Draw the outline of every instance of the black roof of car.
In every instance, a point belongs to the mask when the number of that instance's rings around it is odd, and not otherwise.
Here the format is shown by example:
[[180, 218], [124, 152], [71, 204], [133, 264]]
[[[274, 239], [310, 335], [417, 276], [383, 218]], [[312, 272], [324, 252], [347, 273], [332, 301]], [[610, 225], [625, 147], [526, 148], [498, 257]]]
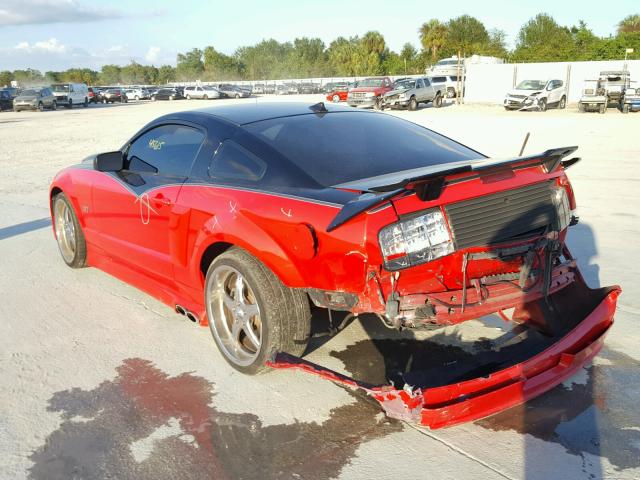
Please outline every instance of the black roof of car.
[[296, 102], [262, 102], [260, 103], [240, 104], [209, 107], [190, 111], [189, 113], [201, 113], [210, 115], [221, 118], [238, 125], [243, 125], [259, 121], [275, 118], [290, 116], [309, 114], [322, 114], [334, 112], [350, 112], [373, 113], [346, 106], [327, 103], [323, 104], [326, 112], [322, 112], [320, 107], [315, 106], [308, 103]]

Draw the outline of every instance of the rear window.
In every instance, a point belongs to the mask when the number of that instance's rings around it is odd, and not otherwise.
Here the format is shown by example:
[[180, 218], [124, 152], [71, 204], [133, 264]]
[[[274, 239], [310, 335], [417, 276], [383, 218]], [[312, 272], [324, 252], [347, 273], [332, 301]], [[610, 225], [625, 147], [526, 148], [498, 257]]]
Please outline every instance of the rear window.
[[321, 185], [326, 187], [370, 177], [406, 170], [485, 157], [481, 154], [430, 130], [390, 115], [360, 112], [336, 112], [324, 115], [303, 115], [279, 118], [256, 122], [245, 126], [247, 130], [269, 145]]

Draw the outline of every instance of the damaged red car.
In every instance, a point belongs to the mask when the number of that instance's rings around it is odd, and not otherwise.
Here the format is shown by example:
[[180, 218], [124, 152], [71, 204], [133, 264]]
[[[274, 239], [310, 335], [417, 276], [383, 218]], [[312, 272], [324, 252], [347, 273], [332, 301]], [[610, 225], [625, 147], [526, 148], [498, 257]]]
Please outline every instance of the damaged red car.
[[[166, 115], [147, 124], [117, 151], [95, 155], [60, 172], [51, 183], [50, 195], [54, 232], [64, 261], [71, 267], [95, 266], [151, 294], [194, 321], [209, 326], [223, 357], [235, 368], [250, 375], [268, 368], [299, 368], [369, 392], [389, 414], [436, 428], [487, 416], [538, 395], [567, 378], [598, 352], [612, 323], [619, 286], [594, 289], [587, 287], [565, 242], [568, 227], [577, 222], [575, 198], [565, 170], [579, 159], [569, 157], [577, 147], [552, 149], [534, 156], [494, 160], [435, 132], [387, 114], [332, 105], [284, 103], [223, 106]], [[347, 312], [349, 318], [371, 312], [388, 327], [420, 329], [451, 325], [496, 313], [524, 330], [539, 332], [534, 346], [480, 373], [467, 372], [450, 385], [370, 385], [300, 359], [310, 338], [311, 307]]]

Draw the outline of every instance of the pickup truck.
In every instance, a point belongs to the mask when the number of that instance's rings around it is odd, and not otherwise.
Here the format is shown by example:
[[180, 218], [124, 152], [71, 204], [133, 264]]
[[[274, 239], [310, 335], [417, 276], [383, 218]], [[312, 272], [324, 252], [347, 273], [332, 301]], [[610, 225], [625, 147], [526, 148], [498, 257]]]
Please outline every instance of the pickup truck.
[[393, 89], [392, 82], [389, 77], [371, 77], [358, 82], [357, 86], [349, 91], [347, 97], [348, 106], [381, 109], [381, 96]]
[[406, 78], [395, 82], [392, 90], [384, 94], [381, 99], [381, 108], [404, 108], [415, 111], [420, 103], [425, 103], [432, 102], [434, 107], [439, 108], [442, 104], [442, 100], [446, 93], [446, 86], [442, 85], [438, 86], [432, 84], [428, 78]]

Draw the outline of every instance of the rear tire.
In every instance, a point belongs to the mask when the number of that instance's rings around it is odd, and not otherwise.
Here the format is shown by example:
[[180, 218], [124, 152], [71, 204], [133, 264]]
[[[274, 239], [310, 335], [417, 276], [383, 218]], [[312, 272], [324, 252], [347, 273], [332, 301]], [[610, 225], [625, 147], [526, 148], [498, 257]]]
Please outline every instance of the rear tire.
[[434, 99], [433, 102], [433, 106], [436, 108], [440, 108], [442, 105], [442, 97], [440, 93], [438, 93]]
[[[207, 271], [204, 296], [210, 328], [215, 341], [225, 360], [234, 368], [243, 373], [253, 375], [267, 370], [266, 362], [272, 359], [277, 352], [285, 352], [299, 357], [305, 351], [310, 335], [310, 322], [311, 316], [308, 298], [303, 291], [286, 287], [265, 265], [243, 249], [234, 247], [221, 254], [212, 262]], [[238, 333], [233, 334], [235, 324], [242, 324], [234, 330]], [[255, 347], [255, 340], [259, 340], [259, 347]], [[238, 289], [238, 277], [240, 277], [240, 288]]]
[[86, 266], [86, 244], [84, 235], [71, 203], [64, 193], [59, 193], [52, 199], [53, 224], [56, 238], [62, 258], [69, 267], [74, 268], [81, 268]]

